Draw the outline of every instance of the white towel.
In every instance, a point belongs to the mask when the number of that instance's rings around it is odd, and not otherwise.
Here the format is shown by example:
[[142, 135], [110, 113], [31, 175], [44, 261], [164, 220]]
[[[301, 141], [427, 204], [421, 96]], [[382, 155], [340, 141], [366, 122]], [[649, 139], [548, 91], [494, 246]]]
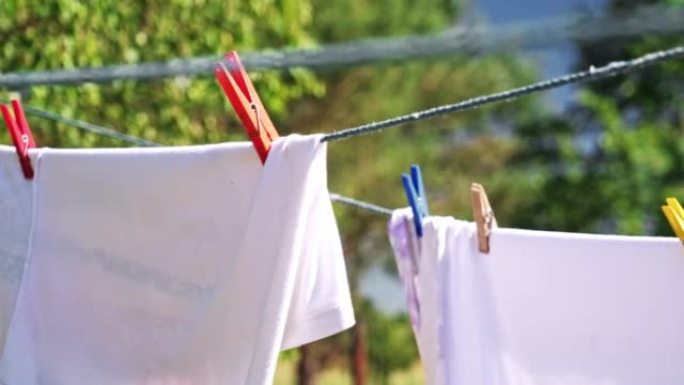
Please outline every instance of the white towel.
[[172, 148], [85, 150], [42, 150], [38, 163], [35, 184], [35, 220], [27, 266], [10, 331], [2, 374], [8, 384], [36, 385], [41, 384], [270, 384], [279, 351], [324, 337], [351, 326], [354, 322], [340, 242], [326, 186], [325, 145], [320, 143], [320, 136], [291, 136], [275, 142], [265, 166], [261, 165], [250, 143], [244, 143]]
[[[491, 252], [483, 255], [478, 250], [474, 224], [443, 217], [429, 217], [424, 222], [424, 236], [420, 241], [419, 268], [416, 288], [420, 310], [420, 327], [416, 333], [430, 384], [467, 385], [675, 385], [684, 383], [684, 255], [681, 243], [675, 238], [614, 236], [503, 229], [494, 229], [490, 240]], [[402, 212], [397, 211], [392, 221], [397, 221]]]

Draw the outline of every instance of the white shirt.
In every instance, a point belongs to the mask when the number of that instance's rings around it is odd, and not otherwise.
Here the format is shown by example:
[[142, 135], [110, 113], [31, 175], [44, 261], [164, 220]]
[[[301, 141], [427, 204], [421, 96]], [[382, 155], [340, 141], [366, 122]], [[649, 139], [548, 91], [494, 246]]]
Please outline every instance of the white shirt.
[[7, 343], [1, 378], [10, 385], [67, 384], [271, 384], [279, 351], [331, 335], [351, 326], [354, 321], [340, 241], [326, 185], [325, 144], [320, 143], [320, 136], [292, 136], [276, 140], [264, 167], [248, 142], [173, 148], [74, 150], [42, 150], [35, 169], [35, 218], [27, 265]]
[[25, 258], [27, 252], [32, 215], [32, 182], [25, 179], [14, 147], [0, 145], [0, 354], [4, 348], [6, 335], [12, 315], [19, 286], [24, 268]]
[[431, 361], [425, 365], [437, 372], [429, 374], [433, 384], [462, 385], [637, 385], [648, 384], [671, 385], [684, 383], [684, 300], [684, 251], [677, 238], [613, 236], [505, 229], [495, 229], [490, 238], [490, 254], [480, 254], [474, 224], [443, 217], [430, 217], [424, 221], [424, 237], [420, 240], [419, 271], [418, 278], [421, 327], [426, 319], [436, 318], [438, 338], [430, 338], [430, 328], [421, 328], [416, 335], [429, 352], [422, 357]]

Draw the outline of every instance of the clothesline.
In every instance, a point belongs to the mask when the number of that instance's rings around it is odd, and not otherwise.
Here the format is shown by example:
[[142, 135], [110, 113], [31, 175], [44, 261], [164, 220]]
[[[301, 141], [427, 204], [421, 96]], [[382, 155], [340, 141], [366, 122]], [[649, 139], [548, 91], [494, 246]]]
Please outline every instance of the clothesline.
[[[327, 199], [317, 199], [327, 190], [326, 159], [321, 143], [379, 131], [385, 128], [494, 103], [569, 84], [599, 80], [684, 56], [684, 47], [677, 47], [504, 91], [323, 135], [284, 136], [268, 157], [275, 170], [262, 178], [253, 178], [262, 166], [255, 158], [244, 164], [244, 152], [227, 148], [211, 150], [211, 160], [179, 147], [152, 159], [99, 150], [85, 158], [69, 153], [43, 151], [39, 184], [26, 182], [30, 177], [13, 168], [16, 156], [13, 146], [0, 151], [3, 168], [10, 167], [0, 186], [0, 253], [7, 263], [0, 301], [0, 343], [3, 353], [2, 383], [110, 383], [125, 378], [137, 383], [268, 384], [274, 381], [280, 351], [300, 347], [350, 328], [356, 323], [351, 287], [360, 274], [349, 276], [337, 220]], [[452, 218], [440, 218], [421, 232], [420, 217], [428, 212], [419, 171], [413, 169], [407, 189], [414, 213], [404, 213], [330, 192], [330, 200], [391, 218], [386, 229], [406, 303], [408, 330], [413, 330], [428, 384], [434, 379], [453, 385], [481, 384], [495, 378], [511, 383], [520, 378], [540, 384], [555, 379], [589, 383], [599, 381], [679, 384], [684, 377], [681, 342], [684, 337], [684, 306], [672, 293], [684, 291], [681, 245], [675, 239], [502, 229], [491, 243], [483, 225], [494, 220], [486, 198], [473, 194], [476, 227]], [[33, 107], [25, 107], [26, 113], [141, 146], [159, 146], [163, 144]], [[19, 104], [15, 102], [14, 116], [2, 109], [21, 160], [34, 144]], [[264, 131], [261, 101], [251, 117], [258, 134]], [[417, 228], [406, 225], [413, 215]]]
[[[634, 71], [666, 60], [684, 57], [684, 47], [676, 47], [671, 49], [653, 52], [631, 60], [625, 61], [613, 62], [598, 68], [592, 67], [588, 70], [550, 79], [502, 92], [472, 98], [458, 103], [441, 106], [381, 121], [341, 130], [326, 135], [321, 139], [326, 142], [379, 131], [386, 128], [403, 124], [409, 122], [428, 119], [439, 115], [477, 108], [481, 106], [519, 98], [525, 95], [567, 85], [599, 80]], [[25, 105], [24, 110], [28, 114], [62, 123], [100, 135], [117, 139], [140, 146], [161, 146], [161, 144], [133, 136], [121, 133], [115, 130], [75, 119], [63, 117], [55, 113]], [[374, 204], [331, 193], [331, 200], [378, 214], [386, 216], [391, 214], [391, 210]]]
[[592, 67], [588, 70], [557, 77], [506, 91], [472, 98], [458, 103], [440, 106], [385, 120], [345, 129], [326, 135], [322, 140], [329, 141], [365, 134], [410, 122], [428, 119], [440, 115], [477, 108], [484, 105], [513, 100], [526, 95], [570, 84], [576, 84], [608, 78], [640, 69], [666, 60], [684, 57], [684, 47], [679, 47], [650, 53], [632, 60], [613, 62], [598, 68]]
[[[162, 144], [158, 143], [134, 136], [126, 134], [116, 130], [76, 119], [65, 117], [53, 112], [25, 105], [21, 106], [27, 114], [53, 121], [94, 133], [102, 136], [111, 138], [143, 147], [155, 147], [162, 146]], [[1, 100], [2, 103], [8, 103], [8, 100]]]
[[332, 201], [340, 203], [363, 210], [376, 214], [389, 217], [391, 216], [393, 210], [388, 208], [377, 205], [369, 202], [358, 200], [348, 197], [344, 196], [334, 193], [330, 193], [330, 198]]
[[[684, 31], [684, 7], [646, 6], [629, 13], [589, 17], [581, 15], [547, 18], [530, 22], [514, 23], [497, 27], [475, 26], [467, 30], [458, 27], [432, 36], [416, 35], [393, 38], [364, 39], [347, 43], [333, 44], [312, 48], [240, 53], [242, 60], [248, 70], [286, 69], [300, 67], [312, 69], [350, 66], [382, 61], [427, 58], [459, 53], [472, 55], [474, 53], [504, 51], [514, 47], [534, 49], [568, 41], [586, 42], [612, 38], [623, 38], [636, 36], [678, 33]], [[95, 68], [81, 68], [0, 74], [0, 88], [17, 89], [40, 85], [74, 85], [84, 83], [104, 83], [122, 79], [137, 80], [147, 80], [167, 77], [208, 75], [222, 58], [218, 56], [204, 56], [160, 62], [112, 65]]]
[[[671, 49], [652, 52], [631, 60], [613, 62], [600, 67], [591, 67], [587, 70], [545, 80], [502, 92], [479, 96], [457, 103], [444, 105], [380, 121], [340, 130], [323, 136], [322, 141], [333, 141], [364, 134], [415, 121], [430, 119], [436, 116], [455, 112], [478, 108], [484, 105], [513, 100], [526, 95], [567, 85], [595, 81], [635, 71], [668, 60], [684, 57], [684, 47], [680, 46]], [[62, 123], [98, 134], [141, 146], [160, 146], [161, 144], [119, 132], [115, 130], [75, 119], [63, 117], [56, 113], [25, 105], [24, 110], [29, 114]]]

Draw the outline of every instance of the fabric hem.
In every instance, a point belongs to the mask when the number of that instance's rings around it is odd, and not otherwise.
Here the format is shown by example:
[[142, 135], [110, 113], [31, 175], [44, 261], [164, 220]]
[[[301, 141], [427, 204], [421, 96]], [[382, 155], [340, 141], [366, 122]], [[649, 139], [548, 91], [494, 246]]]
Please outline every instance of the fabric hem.
[[339, 307], [325, 311], [314, 316], [292, 322], [296, 327], [289, 333], [292, 337], [285, 337], [282, 345], [281, 350], [285, 350], [293, 348], [331, 336], [351, 327], [356, 323], [352, 310]]

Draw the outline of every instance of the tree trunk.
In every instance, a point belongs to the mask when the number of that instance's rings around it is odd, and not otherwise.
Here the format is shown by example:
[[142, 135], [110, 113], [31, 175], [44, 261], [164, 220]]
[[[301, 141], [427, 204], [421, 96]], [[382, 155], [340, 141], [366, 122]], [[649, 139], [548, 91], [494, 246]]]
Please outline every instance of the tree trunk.
[[297, 385], [315, 385], [314, 377], [315, 375], [314, 358], [311, 349], [310, 345], [304, 345], [299, 348], [300, 355], [297, 367]]
[[[359, 309], [363, 299], [360, 290], [360, 278], [362, 271], [362, 264], [357, 253], [350, 253], [346, 258], [350, 290], [353, 304], [355, 304], [356, 320], [356, 325], [352, 330], [352, 339], [349, 348], [351, 374], [354, 385], [366, 385], [368, 376], [368, 358], [366, 346], [366, 336], [364, 324], [364, 313]], [[358, 228], [354, 235], [345, 237], [345, 244], [347, 249], [352, 250], [359, 250], [359, 241], [362, 237], [361, 235], [367, 233], [366, 229]]]
[[355, 328], [354, 327], [352, 348], [353, 354], [352, 368], [354, 385], [366, 385], [367, 380], [368, 369], [365, 328], [363, 322], [358, 322]]

